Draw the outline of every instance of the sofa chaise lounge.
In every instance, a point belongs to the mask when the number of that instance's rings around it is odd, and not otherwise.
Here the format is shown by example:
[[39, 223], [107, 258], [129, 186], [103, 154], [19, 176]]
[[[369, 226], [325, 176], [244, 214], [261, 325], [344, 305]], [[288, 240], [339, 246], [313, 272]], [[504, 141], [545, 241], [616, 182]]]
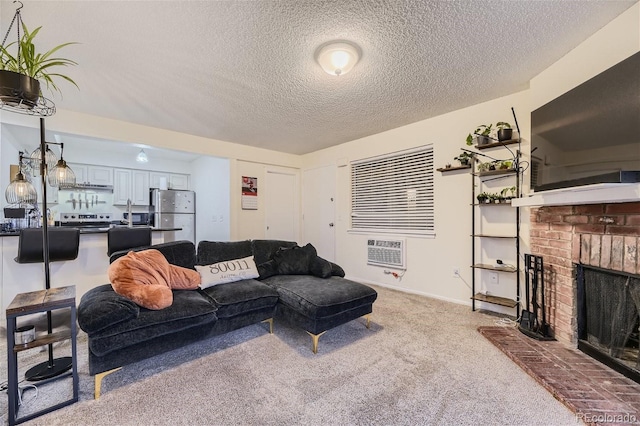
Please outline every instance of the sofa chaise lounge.
[[[126, 365], [205, 339], [260, 322], [269, 323], [269, 332], [273, 334], [273, 318], [277, 317], [305, 330], [312, 338], [313, 352], [317, 353], [319, 337], [330, 329], [360, 317], [365, 317], [368, 328], [373, 303], [377, 297], [376, 291], [367, 286], [344, 278], [344, 271], [337, 265], [317, 257], [310, 244], [300, 249], [295, 242], [271, 240], [246, 240], [233, 242], [200, 241], [197, 251], [194, 244], [188, 241], [166, 243], [133, 249], [139, 251], [151, 248], [160, 251], [171, 265], [193, 269], [198, 265], [209, 265], [253, 256], [260, 276], [255, 279], [246, 279], [194, 290], [173, 290], [173, 302], [169, 307], [158, 310], [146, 309], [114, 291], [111, 284], [104, 284], [90, 290], [81, 299], [78, 309], [78, 324], [88, 334], [89, 373], [95, 376], [95, 399], [100, 397], [102, 378]], [[111, 254], [111, 263], [128, 252], [124, 251]]]

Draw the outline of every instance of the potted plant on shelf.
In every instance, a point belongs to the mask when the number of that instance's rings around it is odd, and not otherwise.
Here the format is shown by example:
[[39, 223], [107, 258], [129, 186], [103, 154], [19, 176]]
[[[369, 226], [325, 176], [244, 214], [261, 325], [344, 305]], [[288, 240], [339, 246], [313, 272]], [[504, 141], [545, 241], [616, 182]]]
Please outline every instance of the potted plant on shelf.
[[503, 160], [498, 163], [498, 169], [501, 170], [509, 170], [513, 168], [513, 161], [511, 160]]
[[500, 192], [502, 199], [506, 201], [515, 198], [515, 194], [516, 188], [515, 186], [510, 186], [512, 187], [507, 187], [503, 188]]
[[54, 79], [63, 79], [78, 87], [74, 80], [63, 74], [52, 72], [52, 68], [63, 66], [77, 65], [76, 61], [52, 56], [65, 46], [78, 43], [72, 42], [64, 43], [42, 53], [37, 52], [34, 40], [42, 27], [35, 28], [31, 33], [22, 22], [23, 36], [18, 40], [0, 47], [0, 101], [13, 106], [23, 106], [31, 110], [37, 103], [41, 95], [40, 80], [44, 80], [48, 88], [60, 92], [60, 88], [55, 84]]
[[480, 204], [485, 203], [486, 203], [489, 198], [489, 194], [485, 192], [482, 192], [476, 196], [477, 199]]
[[478, 145], [483, 145], [491, 143], [491, 139], [489, 136], [493, 127], [493, 123], [488, 125], [479, 125], [474, 132], [469, 134], [466, 139], [467, 145], [471, 146], [473, 143], [474, 135], [476, 135]]
[[503, 141], [511, 140], [512, 136], [512, 126], [507, 122], [499, 122], [496, 124], [497, 134], [498, 140], [502, 142]]
[[462, 153], [455, 157], [453, 159], [459, 161], [461, 166], [467, 166], [471, 165], [471, 162], [474, 157], [474, 155], [473, 154], [466, 151], [463, 151]]

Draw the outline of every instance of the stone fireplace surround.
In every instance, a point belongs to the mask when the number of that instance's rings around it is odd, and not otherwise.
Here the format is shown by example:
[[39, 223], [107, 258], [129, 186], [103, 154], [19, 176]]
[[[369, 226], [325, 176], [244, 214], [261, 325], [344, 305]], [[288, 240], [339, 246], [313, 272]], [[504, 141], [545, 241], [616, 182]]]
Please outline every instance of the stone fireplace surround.
[[636, 274], [640, 274], [640, 201], [634, 202], [594, 204], [563, 206], [547, 206], [531, 209], [530, 218], [530, 253], [544, 257], [547, 316], [552, 335], [560, 341], [573, 347], [577, 347], [577, 315], [576, 284], [574, 262], [611, 270]]

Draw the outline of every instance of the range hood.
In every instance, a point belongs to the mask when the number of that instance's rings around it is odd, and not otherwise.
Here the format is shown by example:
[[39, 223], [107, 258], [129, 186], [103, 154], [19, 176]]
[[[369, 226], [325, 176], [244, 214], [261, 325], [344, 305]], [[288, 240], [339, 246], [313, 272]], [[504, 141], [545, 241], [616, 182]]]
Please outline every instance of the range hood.
[[65, 190], [87, 190], [100, 191], [113, 192], [113, 185], [92, 184], [90, 183], [76, 183], [78, 184], [67, 186], [61, 186], [60, 189]]

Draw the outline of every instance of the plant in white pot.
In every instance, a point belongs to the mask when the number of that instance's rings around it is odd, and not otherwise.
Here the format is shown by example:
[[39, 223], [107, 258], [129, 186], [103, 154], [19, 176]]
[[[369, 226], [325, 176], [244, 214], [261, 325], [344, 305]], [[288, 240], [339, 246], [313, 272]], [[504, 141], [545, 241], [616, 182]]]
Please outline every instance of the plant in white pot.
[[78, 87], [74, 80], [67, 76], [54, 71], [53, 69], [59, 67], [77, 65], [73, 60], [52, 56], [64, 47], [78, 43], [70, 42], [59, 45], [45, 52], [38, 52], [34, 43], [35, 39], [42, 27], [37, 28], [30, 32], [24, 24], [20, 21], [22, 27], [23, 35], [17, 40], [6, 45], [0, 46], [0, 101], [13, 106], [32, 108], [36, 105], [41, 94], [40, 80], [43, 80], [48, 88], [60, 92], [54, 80], [60, 79], [68, 81]]

